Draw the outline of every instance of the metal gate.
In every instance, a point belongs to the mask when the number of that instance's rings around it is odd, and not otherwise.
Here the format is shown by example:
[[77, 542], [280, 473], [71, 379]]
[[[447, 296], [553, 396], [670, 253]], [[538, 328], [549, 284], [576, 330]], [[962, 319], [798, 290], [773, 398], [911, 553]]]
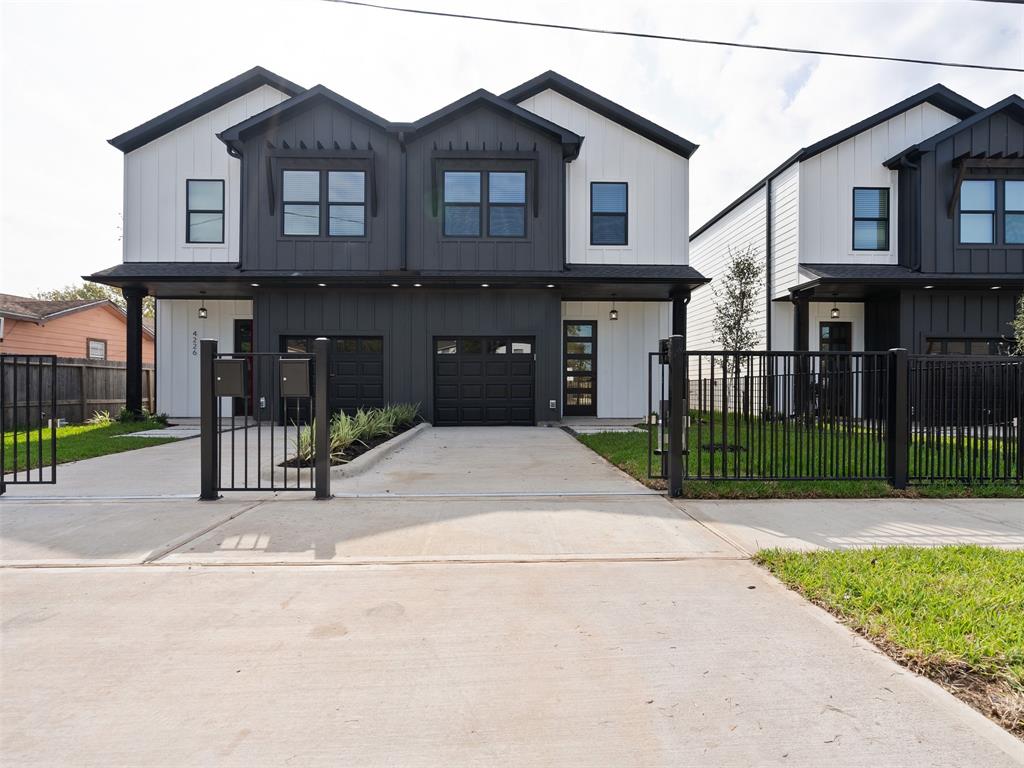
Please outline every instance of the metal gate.
[[218, 353], [216, 340], [206, 339], [200, 341], [201, 500], [219, 499], [221, 491], [313, 491], [316, 499], [330, 499], [330, 462], [328, 400], [328, 339], [316, 338], [311, 353]]
[[40, 484], [52, 484], [56, 482], [57, 447], [57, 358], [53, 355], [0, 354], [0, 431], [2, 438], [0, 445], [0, 464], [3, 468], [0, 478], [0, 494], [4, 493], [7, 485]]

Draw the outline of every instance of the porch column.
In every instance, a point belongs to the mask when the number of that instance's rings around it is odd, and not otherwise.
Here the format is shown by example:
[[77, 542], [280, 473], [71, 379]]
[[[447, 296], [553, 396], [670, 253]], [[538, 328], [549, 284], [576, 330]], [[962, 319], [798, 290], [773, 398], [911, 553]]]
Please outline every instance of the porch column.
[[143, 298], [148, 294], [144, 288], [123, 288], [122, 293], [126, 301], [126, 340], [127, 344], [126, 359], [126, 409], [137, 416], [142, 414], [142, 359], [143, 339], [142, 308]]
[[[793, 294], [792, 299], [794, 309], [793, 326], [793, 352], [804, 352], [808, 351], [809, 305], [810, 293]], [[804, 414], [807, 409], [810, 386], [810, 366], [807, 356], [797, 355], [793, 362], [794, 379], [793, 384], [794, 409], [795, 414]]]
[[808, 342], [809, 324], [809, 305], [810, 293], [794, 294], [791, 299], [794, 307], [793, 330], [794, 335], [793, 340], [793, 351], [807, 351], [809, 346]]
[[685, 344], [687, 333], [687, 306], [691, 297], [691, 289], [679, 289], [672, 292], [672, 310], [671, 333], [674, 336], [682, 336]]

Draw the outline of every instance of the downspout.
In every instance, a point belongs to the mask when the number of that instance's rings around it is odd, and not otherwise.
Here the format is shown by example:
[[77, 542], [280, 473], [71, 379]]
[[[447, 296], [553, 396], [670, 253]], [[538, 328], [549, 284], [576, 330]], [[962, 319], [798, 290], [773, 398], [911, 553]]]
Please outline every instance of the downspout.
[[771, 199], [772, 189], [772, 178], [768, 176], [765, 187], [766, 193], [765, 260], [766, 312], [766, 351], [772, 351], [772, 300], [773, 292], [772, 269], [772, 203]]
[[407, 149], [404, 131], [398, 131], [398, 138], [401, 156], [400, 175], [400, 219], [399, 223], [400, 235], [400, 271], [407, 271], [408, 267], [407, 238], [407, 208], [408, 204], [407, 195]]

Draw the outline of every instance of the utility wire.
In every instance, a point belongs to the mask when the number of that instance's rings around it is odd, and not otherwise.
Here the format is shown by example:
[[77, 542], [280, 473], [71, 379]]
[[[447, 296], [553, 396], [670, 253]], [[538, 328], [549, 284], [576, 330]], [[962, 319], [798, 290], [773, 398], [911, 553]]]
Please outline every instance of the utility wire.
[[765, 45], [647, 33], [559, 24], [418, 9], [351, 0], [323, 0], [332, 3], [410, 14], [560, 30], [696, 44], [823, 56], [917, 64], [946, 67], [1009, 72], [1024, 72], [1023, 68], [898, 57]]

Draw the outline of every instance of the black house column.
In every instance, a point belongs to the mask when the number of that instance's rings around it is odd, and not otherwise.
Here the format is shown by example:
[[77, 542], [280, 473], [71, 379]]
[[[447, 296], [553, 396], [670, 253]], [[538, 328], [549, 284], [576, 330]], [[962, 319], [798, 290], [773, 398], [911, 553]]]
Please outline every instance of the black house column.
[[126, 301], [127, 320], [126, 325], [126, 409], [135, 415], [141, 415], [142, 409], [142, 344], [143, 340], [142, 307], [143, 299], [146, 295], [145, 289], [135, 288], [123, 288], [122, 292]]
[[672, 335], [682, 336], [685, 344], [687, 332], [687, 306], [691, 297], [691, 289], [679, 289], [672, 292], [672, 312], [671, 331]]
[[[809, 313], [810, 293], [800, 293], [792, 296], [794, 310], [793, 325], [793, 351], [799, 353], [808, 351]], [[799, 354], [795, 356], [793, 366], [794, 374], [794, 411], [798, 414], [806, 413], [810, 388], [810, 362], [808, 356]]]

